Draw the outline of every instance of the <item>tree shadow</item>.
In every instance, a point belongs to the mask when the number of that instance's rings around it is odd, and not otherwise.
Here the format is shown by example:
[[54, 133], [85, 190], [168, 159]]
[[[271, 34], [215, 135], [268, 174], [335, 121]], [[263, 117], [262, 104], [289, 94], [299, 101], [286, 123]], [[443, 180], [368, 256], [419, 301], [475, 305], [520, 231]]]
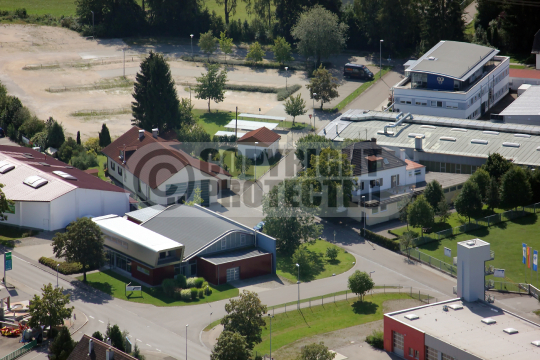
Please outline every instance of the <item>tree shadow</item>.
[[338, 259], [330, 259], [326, 260], [327, 263], [331, 265], [337, 265], [341, 263], [342, 262]]
[[377, 304], [370, 302], [357, 300], [352, 304], [353, 310], [354, 313], [363, 315], [374, 314], [376, 313], [379, 306]]

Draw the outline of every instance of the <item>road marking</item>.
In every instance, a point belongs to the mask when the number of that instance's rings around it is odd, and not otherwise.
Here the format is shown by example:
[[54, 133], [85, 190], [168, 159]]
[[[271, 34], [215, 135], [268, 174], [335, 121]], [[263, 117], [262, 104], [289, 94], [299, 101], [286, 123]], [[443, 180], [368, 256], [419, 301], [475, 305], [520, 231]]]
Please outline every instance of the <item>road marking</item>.
[[161, 350], [156, 348], [157, 351], [161, 352]]
[[101, 323], [105, 323], [101, 320], [97, 320]]
[[136, 341], [143, 342], [139, 339], [136, 339]]
[[152, 346], [148, 344], [147, 344], [146, 345], [150, 347]]
[[95, 318], [92, 316], [88, 316], [93, 319]]

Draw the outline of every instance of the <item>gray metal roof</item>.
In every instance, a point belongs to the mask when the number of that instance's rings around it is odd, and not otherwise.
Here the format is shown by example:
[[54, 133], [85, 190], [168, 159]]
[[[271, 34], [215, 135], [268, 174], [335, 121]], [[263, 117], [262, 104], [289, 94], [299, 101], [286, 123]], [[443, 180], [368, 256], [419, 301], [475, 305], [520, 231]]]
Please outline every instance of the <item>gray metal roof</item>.
[[[540, 166], [540, 153], [537, 149], [540, 144], [540, 126], [532, 126], [447, 118], [419, 115], [413, 115], [413, 119], [408, 119], [399, 126], [391, 129], [394, 133], [386, 135], [382, 134], [384, 126], [395, 121], [396, 113], [374, 111], [350, 110], [325, 127], [334, 129], [337, 122], [340, 130], [338, 135], [333, 132], [327, 132], [326, 137], [339, 142], [347, 138], [357, 138], [359, 133], [368, 138], [377, 138], [377, 145], [404, 148], [414, 148], [416, 139], [408, 134], [423, 134], [423, 152], [482, 158], [487, 158], [489, 154], [496, 152], [518, 164], [536, 166]], [[487, 140], [488, 144], [480, 144], [472, 143], [472, 139], [479, 140]], [[520, 147], [503, 146], [503, 143], [517, 143]], [[455, 138], [455, 141], [443, 141], [440, 137], [448, 137]], [[318, 135], [325, 135], [323, 130]], [[531, 137], [523, 137], [518, 135], [526, 135]], [[465, 132], [457, 129], [465, 129]]]
[[218, 265], [232, 262], [245, 259], [259, 256], [269, 254], [269, 253], [262, 250], [258, 248], [249, 248], [245, 249], [239, 250], [208, 256], [201, 256], [201, 258], [215, 265]]
[[163, 211], [166, 207], [162, 205], [155, 205], [143, 209], [130, 212], [126, 213], [125, 215], [131, 218], [141, 222], [144, 222], [148, 220]]
[[[405, 162], [394, 155], [395, 154], [370, 141], [363, 141], [352, 144], [346, 148], [342, 149], [342, 153], [346, 155], [351, 164], [354, 166], [353, 171], [353, 175], [360, 175], [372, 172], [407, 166]], [[381, 168], [368, 169], [368, 157], [372, 156], [383, 159], [381, 162]]]
[[253, 233], [253, 230], [249, 228], [224, 217], [210, 210], [197, 206], [175, 205], [169, 207], [159, 214], [141, 225], [146, 228], [180, 243], [185, 246], [184, 258], [188, 258], [196, 252], [225, 234], [232, 231], [242, 231], [246, 233]]
[[536, 85], [537, 86], [532, 86], [524, 92], [515, 100], [507, 107], [499, 114], [505, 116], [520, 115], [540, 115], [540, 86]]
[[452, 41], [440, 41], [407, 70], [414, 72], [424, 72], [444, 75], [458, 79], [462, 79], [474, 68], [481, 63], [487, 61], [487, 58], [491, 57], [498, 53], [498, 50], [483, 46], [469, 43]]

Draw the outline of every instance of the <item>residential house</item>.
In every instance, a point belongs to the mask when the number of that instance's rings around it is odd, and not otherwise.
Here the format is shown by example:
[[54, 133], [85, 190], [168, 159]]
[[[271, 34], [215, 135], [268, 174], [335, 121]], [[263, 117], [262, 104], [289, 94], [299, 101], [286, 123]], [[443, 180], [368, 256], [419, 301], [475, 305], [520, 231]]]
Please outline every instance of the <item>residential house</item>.
[[282, 137], [275, 132], [265, 127], [260, 128], [249, 132], [245, 134], [237, 141], [238, 145], [238, 152], [251, 159], [255, 156], [259, 158], [262, 153], [266, 153], [267, 158], [273, 158], [279, 151], [279, 141]]

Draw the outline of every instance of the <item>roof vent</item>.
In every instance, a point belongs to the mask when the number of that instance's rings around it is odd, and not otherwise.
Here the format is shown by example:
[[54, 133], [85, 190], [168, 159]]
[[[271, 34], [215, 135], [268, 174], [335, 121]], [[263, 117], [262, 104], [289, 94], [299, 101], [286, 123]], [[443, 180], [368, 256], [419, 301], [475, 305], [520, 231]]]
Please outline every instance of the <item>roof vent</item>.
[[462, 128], [452, 128], [451, 131], [467, 132], [469, 130]]
[[528, 138], [532, 137], [530, 136], [532, 135], [524, 134], [514, 134], [515, 137]]
[[158, 135], [158, 128], [154, 128], [153, 127], [152, 132], [153, 137], [157, 139]]
[[495, 131], [483, 131], [484, 134], [493, 135], [499, 135], [499, 132]]
[[92, 353], [93, 349], [93, 339], [89, 339], [89, 346], [88, 355], [90, 355]]
[[454, 310], [459, 310], [463, 309], [463, 306], [459, 304], [453, 304], [448, 306]]
[[471, 247], [476, 245], [476, 242], [473, 240], [468, 240], [470, 241], [466, 241], [466, 245], [471, 246]]
[[503, 331], [508, 334], [514, 334], [519, 333], [517, 332], [519, 331], [514, 328], [505, 328]]
[[412, 321], [413, 320], [419, 319], [419, 316], [415, 314], [410, 314], [403, 316], [407, 319]]
[[535, 340], [537, 341], [532, 341], [531, 344], [536, 345], [534, 346], [540, 347], [540, 340]]
[[72, 175], [69, 174], [59, 170], [57, 171], [53, 171], [54, 174], [63, 178], [63, 179], [70, 180], [77, 180], [77, 178]]
[[142, 129], [138, 131], [138, 139], [141, 140], [144, 138], [144, 129], [143, 131]]
[[427, 60], [434, 61], [438, 59], [432, 56], [431, 56], [427, 58], [429, 59]]
[[520, 146], [520, 144], [519, 143], [507, 142], [503, 142], [502, 146], [503, 145], [505, 147], [514, 147], [519, 148]]
[[434, 129], [436, 129], [436, 126], [428, 125], [422, 125], [419, 127], [423, 128]]
[[4, 174], [14, 169], [15, 167], [15, 166], [9, 163], [4, 161], [0, 161], [0, 173], [3, 174]]
[[483, 323], [489, 325], [495, 324], [497, 322], [492, 318], [485, 318], [480, 321]]
[[33, 188], [37, 189], [47, 184], [48, 182], [49, 181], [39, 176], [29, 176], [31, 177], [27, 177], [23, 182], [25, 184], [32, 187]]
[[384, 135], [394, 135], [394, 132], [390, 131], [387, 131], [385, 134], [384, 130], [381, 130], [377, 131], [377, 134]]
[[472, 138], [471, 143], [476, 144], [482, 144], [487, 145], [488, 143], [488, 141], [487, 140], [477, 139], [473, 139]]
[[51, 165], [45, 162], [40, 162], [38, 163], [44, 166], [49, 166]]
[[32, 154], [28, 153], [23, 153], [23, 156], [29, 159], [33, 159], [34, 157], [33, 158]]
[[409, 133], [408, 136], [409, 137], [413, 138], [420, 137], [423, 139], [425, 138], [425, 135], [424, 134], [416, 133]]
[[439, 140], [442, 141], [454, 141], [455, 143], [456, 139], [455, 137], [449, 137], [443, 136], [442, 138], [441, 136]]

